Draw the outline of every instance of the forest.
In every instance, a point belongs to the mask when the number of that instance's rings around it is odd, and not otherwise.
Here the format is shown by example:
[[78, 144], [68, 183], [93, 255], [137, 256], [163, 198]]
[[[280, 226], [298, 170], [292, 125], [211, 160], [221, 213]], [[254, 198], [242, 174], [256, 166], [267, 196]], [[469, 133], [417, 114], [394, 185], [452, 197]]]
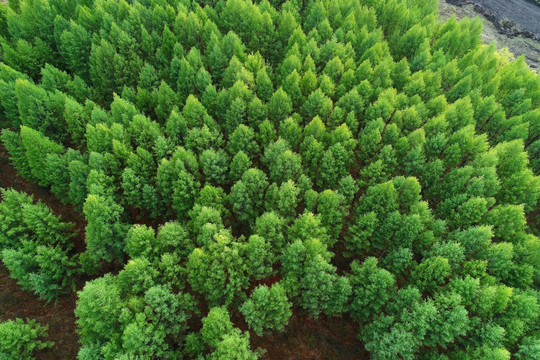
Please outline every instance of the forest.
[[[540, 360], [540, 76], [519, 57], [481, 42], [482, 21], [475, 19], [439, 21], [436, 0], [11, 0], [0, 6], [0, 141], [17, 175], [47, 191], [85, 220], [79, 227], [32, 194], [7, 186], [0, 191], [0, 261], [19, 288], [52, 305], [76, 292], [75, 313], [79, 360], [185, 359], [230, 360], [280, 359], [268, 350], [264, 341], [284, 332], [296, 316], [319, 323], [340, 322], [359, 345], [357, 352], [336, 358], [387, 360]], [[40, 358], [60, 359], [46, 323], [18, 316], [0, 321], [0, 360], [20, 360]], [[326, 358], [304, 356], [299, 349], [290, 359]]]

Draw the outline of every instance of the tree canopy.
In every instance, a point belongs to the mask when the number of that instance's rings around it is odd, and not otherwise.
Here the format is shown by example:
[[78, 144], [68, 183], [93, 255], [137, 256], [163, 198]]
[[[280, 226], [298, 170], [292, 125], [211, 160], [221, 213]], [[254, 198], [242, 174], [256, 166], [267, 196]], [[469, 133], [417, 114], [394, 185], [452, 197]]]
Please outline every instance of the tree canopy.
[[[540, 77], [524, 61], [481, 41], [482, 23], [477, 19], [439, 21], [436, 0], [255, 0], [188, 1], [184, 0], [11, 0], [0, 9], [0, 139], [20, 176], [47, 189], [85, 216], [85, 251], [77, 254], [71, 243], [74, 229], [29, 195], [3, 189], [0, 205], [0, 258], [21, 286], [50, 301], [68, 291], [76, 279], [88, 280], [78, 295], [76, 313], [81, 346], [78, 359], [257, 359], [262, 353], [252, 347], [253, 338], [284, 331], [295, 315], [324, 319], [341, 316], [355, 323], [356, 336], [372, 359], [537, 359], [540, 351]], [[42, 337], [45, 329], [18, 322], [0, 324], [0, 330], [19, 334], [27, 340]], [[0, 355], [26, 357], [18, 340], [4, 346], [0, 335]], [[28, 351], [49, 345], [37, 342]]]

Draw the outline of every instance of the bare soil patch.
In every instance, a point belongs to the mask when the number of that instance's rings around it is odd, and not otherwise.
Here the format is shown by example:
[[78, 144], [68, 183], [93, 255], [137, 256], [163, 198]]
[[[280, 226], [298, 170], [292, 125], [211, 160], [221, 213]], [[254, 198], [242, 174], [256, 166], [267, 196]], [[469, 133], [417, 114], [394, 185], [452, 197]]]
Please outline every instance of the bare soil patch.
[[[534, 69], [538, 69], [540, 65], [540, 41], [536, 40], [540, 38], [540, 7], [525, 0], [439, 0], [439, 17], [442, 21], [454, 16], [459, 20], [467, 17], [471, 18], [477, 16], [484, 20], [482, 38], [485, 44], [495, 42], [498, 48], [507, 48], [516, 56], [524, 55], [527, 63]], [[513, 22], [507, 15], [512, 15]], [[519, 24], [513, 21], [521, 21]], [[516, 12], [515, 16], [510, 13]], [[492, 5], [493, 9], [487, 6]], [[521, 16], [516, 14], [521, 12]]]
[[53, 348], [40, 351], [35, 358], [41, 360], [67, 360], [76, 359], [77, 354], [79, 347], [79, 337], [76, 331], [76, 327], [74, 311], [77, 297], [74, 292], [65, 295], [59, 298], [56, 302], [46, 303], [37, 296], [22, 290], [10, 276], [6, 268], [0, 262], [0, 321], [4, 321], [17, 318], [27, 319], [28, 318], [37, 320], [41, 324], [50, 326], [48, 332], [50, 341], [54, 341], [55, 344]]

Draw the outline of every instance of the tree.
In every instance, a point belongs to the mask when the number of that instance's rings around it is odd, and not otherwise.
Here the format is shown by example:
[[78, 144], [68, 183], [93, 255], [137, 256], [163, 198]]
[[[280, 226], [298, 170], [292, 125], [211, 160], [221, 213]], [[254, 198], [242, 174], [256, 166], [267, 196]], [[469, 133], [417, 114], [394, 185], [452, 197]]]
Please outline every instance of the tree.
[[68, 251], [59, 247], [55, 247], [42, 245], [29, 241], [25, 241], [19, 249], [5, 249], [2, 253], [2, 260], [9, 271], [11, 276], [17, 280], [19, 285], [24, 289], [31, 291], [40, 296], [43, 300], [50, 301], [56, 299], [59, 295], [65, 293], [68, 287], [74, 288], [73, 276], [76, 271], [76, 262], [69, 258]]
[[289, 318], [292, 314], [291, 307], [292, 304], [288, 301], [284, 288], [279, 283], [275, 283], [270, 288], [266, 286], [258, 286], [252, 293], [249, 299], [241, 306], [240, 310], [244, 315], [248, 324], [255, 332], [258, 336], [262, 336], [265, 330], [276, 330], [282, 332], [287, 324]]
[[218, 343], [215, 350], [210, 354], [209, 358], [213, 360], [223, 360], [227, 359], [244, 360], [254, 360], [258, 359], [258, 355], [250, 349], [249, 342], [249, 333], [245, 332], [241, 334], [240, 331], [236, 331], [223, 336], [223, 340]]
[[72, 232], [73, 224], [62, 222], [60, 218], [54, 215], [50, 209], [41, 202], [33, 204], [33, 198], [23, 193], [19, 193], [13, 190], [2, 190], [3, 200], [0, 204], [0, 218], [2, 222], [0, 240], [0, 250], [1, 258], [11, 275], [23, 289], [34, 292], [47, 302], [55, 299], [69, 288], [74, 286], [74, 276], [77, 271], [77, 258], [73, 256], [70, 240], [73, 236]]
[[177, 179], [173, 181], [172, 188], [173, 192], [172, 197], [172, 203], [173, 209], [176, 213], [179, 219], [186, 219], [188, 211], [192, 208], [198, 193], [200, 187], [199, 183], [195, 181], [194, 176], [183, 169], [178, 175]]
[[116, 204], [112, 198], [101, 195], [96, 195], [90, 194], [86, 199], [83, 209], [85, 215], [88, 222], [86, 229], [86, 240], [87, 246], [86, 251], [81, 259], [84, 270], [90, 273], [95, 272], [103, 260], [109, 262], [113, 260], [121, 260], [123, 256], [122, 251], [124, 247], [124, 240], [127, 230], [126, 225], [120, 221], [124, 209], [120, 205]]
[[47, 180], [46, 171], [46, 157], [43, 155], [50, 154], [61, 154], [64, 152], [64, 148], [43, 135], [38, 131], [32, 129], [25, 126], [21, 126], [21, 140], [26, 151], [26, 154], [29, 166], [33, 174], [38, 180], [40, 185], [45, 186], [50, 185]]
[[270, 244], [270, 249], [275, 253], [279, 253], [285, 244], [285, 226], [286, 224], [284, 219], [274, 212], [266, 212], [257, 218], [255, 226], [255, 233], [259, 235], [265, 239], [268, 244]]
[[258, 216], [263, 212], [263, 202], [265, 190], [268, 186], [267, 176], [261, 170], [252, 168], [248, 170], [243, 174], [241, 179], [235, 183], [231, 189], [230, 198], [232, 204], [233, 210], [241, 221], [253, 223]]
[[117, 278], [109, 274], [92, 281], [88, 282], [80, 293], [77, 306], [75, 313], [77, 317], [77, 324], [82, 337], [82, 349], [91, 347], [95, 344], [104, 344], [116, 338], [115, 334], [119, 333], [121, 324], [120, 317], [122, 306], [121, 294], [117, 282]]
[[46, 341], [48, 326], [44, 326], [38, 323], [34, 320], [28, 320], [24, 321], [19, 318], [15, 320], [10, 320], [0, 323], [0, 347], [2, 350], [1, 354], [7, 359], [21, 359], [25, 360], [34, 358], [34, 353], [43, 349], [51, 348], [55, 343]]
[[12, 164], [16, 168], [20, 175], [27, 179], [31, 180], [35, 180], [35, 179], [26, 154], [26, 150], [22, 141], [20, 134], [7, 129], [2, 130], [1, 138], [2, 142], [6, 149], [9, 155]]
[[155, 109], [156, 116], [159, 121], [164, 122], [168, 119], [174, 106], [175, 102], [176, 94], [172, 88], [163, 80], [157, 91], [157, 105]]
[[448, 259], [440, 256], [425, 258], [416, 268], [412, 274], [413, 280], [419, 289], [429, 291], [433, 291], [446, 280], [446, 278], [450, 276], [451, 272], [451, 268]]
[[17, 107], [18, 105], [21, 124], [35, 130], [39, 131], [57, 141], [63, 141], [65, 138], [65, 126], [63, 121], [64, 105], [66, 96], [60, 92], [50, 93], [26, 80], [18, 79], [15, 83], [15, 94], [17, 97]]
[[229, 333], [233, 330], [233, 325], [230, 319], [229, 313], [225, 307], [212, 307], [206, 317], [202, 318], [202, 324], [201, 335], [202, 341], [207, 344], [211, 347], [216, 347], [223, 337], [225, 335]]
[[270, 101], [271, 98], [274, 93], [273, 85], [264, 67], [263, 69], [259, 70], [256, 76], [256, 90], [258, 97], [262, 100], [266, 102]]
[[231, 162], [230, 167], [229, 177], [231, 181], [235, 182], [239, 180], [242, 176], [252, 165], [252, 163], [247, 155], [241, 150], [236, 153]]
[[69, 69], [74, 73], [79, 75], [82, 79], [87, 80], [89, 79], [89, 70], [87, 65], [91, 47], [91, 34], [88, 33], [84, 27], [71, 20], [69, 24], [69, 28], [63, 31], [60, 37], [59, 49]]
[[245, 247], [248, 263], [248, 269], [251, 276], [258, 280], [264, 279], [273, 272], [273, 266], [276, 258], [272, 252], [271, 243], [261, 236], [257, 235], [251, 235]]
[[209, 243], [206, 247], [200, 248], [196, 248], [189, 257], [187, 266], [189, 283], [194, 290], [204, 295], [211, 306], [216, 306], [223, 305], [228, 306], [232, 303], [244, 297], [243, 291], [249, 286], [249, 275], [247, 268], [246, 260], [243, 256], [244, 252], [244, 246], [233, 238], [230, 234], [224, 230], [214, 235], [214, 241]]
[[227, 145], [227, 151], [233, 156], [241, 151], [250, 156], [255, 156], [258, 151], [258, 147], [255, 141], [255, 134], [253, 129], [241, 123], [234, 131], [230, 136]]
[[99, 43], [93, 43], [91, 49], [89, 60], [90, 66], [90, 78], [99, 98], [106, 101], [111, 101], [113, 92], [118, 91], [118, 87], [115, 82], [114, 69], [113, 67], [116, 51], [112, 45], [104, 39], [101, 39]]
[[82, 146], [84, 142], [84, 134], [86, 127], [86, 123], [89, 122], [90, 118], [92, 103], [88, 103], [89, 106], [83, 106], [76, 101], [68, 97], [67, 96], [65, 104], [64, 116], [67, 124], [67, 128], [69, 132], [74, 143], [78, 145], [78, 146]]
[[254, 360], [259, 357], [249, 349], [249, 333], [243, 333], [233, 326], [226, 308], [222, 307], [215, 307], [210, 309], [208, 315], [202, 319], [203, 326], [200, 332], [200, 341], [203, 349], [198, 350], [204, 350], [204, 345], [213, 350], [208, 357], [211, 359], [220, 360], [230, 358], [240, 360]]
[[147, 258], [151, 258], [150, 256], [154, 246], [156, 246], [155, 241], [155, 231], [151, 228], [144, 225], [135, 225], [134, 227], [130, 228], [127, 234], [126, 239], [126, 246], [125, 246], [127, 254], [132, 258], [143, 257]]
[[317, 211], [321, 216], [321, 225], [328, 229], [326, 230], [330, 236], [330, 243], [326, 244], [330, 246], [334, 244], [341, 230], [346, 213], [346, 209], [343, 204], [344, 200], [340, 194], [330, 190], [326, 190], [319, 194], [318, 200]]
[[222, 185], [227, 182], [227, 178], [229, 163], [229, 159], [226, 153], [222, 150], [217, 152], [210, 149], [205, 151], [200, 155], [199, 162], [202, 170], [208, 181], [212, 182], [218, 185]]
[[384, 306], [394, 297], [397, 290], [396, 285], [396, 281], [394, 275], [386, 270], [378, 267], [378, 262], [376, 258], [367, 258], [361, 265], [356, 261], [351, 264], [352, 273], [349, 278], [352, 290], [351, 315], [356, 319], [362, 322], [366, 321], [375, 314], [379, 314]]
[[298, 200], [299, 190], [295, 185], [293, 181], [289, 180], [289, 181], [282, 183], [279, 190], [277, 206], [280, 214], [286, 219], [292, 219], [296, 214], [296, 208], [298, 204], [299, 198]]
[[71, 201], [79, 211], [82, 209], [87, 195], [87, 188], [86, 184], [90, 169], [88, 165], [84, 162], [80, 160], [72, 160], [68, 165], [68, 173], [70, 178], [69, 189], [68, 194]]
[[275, 125], [279, 124], [283, 120], [289, 116], [292, 111], [292, 102], [286, 92], [280, 87], [272, 96], [267, 105], [268, 115]]
[[526, 209], [530, 209], [537, 201], [540, 194], [536, 191], [528, 191], [525, 189], [539, 189], [536, 185], [540, 180], [537, 176], [533, 176], [532, 171], [526, 167], [528, 163], [527, 155], [523, 151], [523, 144], [519, 139], [511, 142], [498, 144], [494, 151], [498, 154], [499, 162], [497, 169], [497, 173], [501, 182], [501, 190], [497, 197], [498, 201], [504, 203], [515, 204], [524, 203]]
[[292, 298], [297, 299], [302, 307], [312, 316], [316, 317], [322, 312], [330, 316], [337, 315], [343, 312], [351, 294], [351, 287], [347, 278], [336, 275], [336, 268], [329, 263], [330, 255], [323, 243], [316, 239], [310, 239], [303, 242], [298, 240], [288, 245], [281, 257], [284, 276], [283, 283], [285, 288]]

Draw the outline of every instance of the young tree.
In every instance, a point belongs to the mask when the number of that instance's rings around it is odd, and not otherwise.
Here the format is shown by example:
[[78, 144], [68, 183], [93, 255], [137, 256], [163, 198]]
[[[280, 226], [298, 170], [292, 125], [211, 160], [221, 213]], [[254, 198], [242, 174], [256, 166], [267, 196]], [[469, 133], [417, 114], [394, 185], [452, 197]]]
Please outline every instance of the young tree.
[[32, 173], [38, 181], [41, 186], [46, 186], [50, 185], [46, 172], [46, 154], [61, 154], [65, 151], [62, 146], [52, 141], [38, 131], [32, 129], [25, 126], [21, 126], [21, 140], [26, 152], [27, 161]]
[[376, 314], [379, 314], [389, 301], [393, 299], [397, 290], [395, 276], [386, 270], [378, 267], [378, 263], [376, 258], [368, 258], [360, 265], [358, 261], [353, 262], [351, 266], [352, 273], [349, 278], [352, 289], [351, 315], [360, 322], [365, 322]]
[[9, 155], [12, 164], [16, 168], [20, 175], [29, 180], [36, 180], [33, 174], [26, 154], [26, 150], [22, 141], [20, 134], [12, 131], [8, 129], [3, 129], [0, 137]]
[[321, 216], [321, 225], [326, 228], [331, 240], [328, 246], [333, 245], [337, 239], [342, 227], [347, 210], [344, 204], [344, 199], [342, 195], [331, 190], [326, 190], [318, 195], [317, 211]]
[[230, 234], [224, 230], [214, 235], [214, 241], [209, 243], [206, 247], [195, 249], [189, 257], [187, 266], [189, 283], [194, 290], [204, 295], [211, 306], [223, 305], [228, 306], [235, 301], [241, 300], [245, 296], [243, 292], [249, 285], [249, 275], [246, 262], [244, 245], [235, 240]]
[[310, 315], [316, 317], [322, 312], [330, 316], [334, 316], [344, 312], [351, 293], [351, 287], [348, 278], [336, 275], [336, 268], [329, 263], [331, 255], [326, 249], [325, 245], [317, 239], [310, 239], [305, 241], [296, 240], [285, 249], [281, 257], [283, 272], [283, 285], [292, 298], [298, 299], [300, 306], [306, 310]]
[[261, 170], [252, 168], [248, 170], [243, 174], [241, 179], [235, 183], [231, 189], [230, 198], [233, 210], [241, 221], [252, 223], [254, 223], [255, 219], [261, 214], [264, 208], [263, 205], [264, 194], [268, 184], [267, 177]]
[[[81, 338], [82, 347], [79, 353], [94, 351], [96, 355], [101, 355], [101, 347], [110, 342], [113, 348], [118, 347], [118, 335], [121, 330], [121, 326], [120, 317], [123, 304], [117, 278], [108, 273], [105, 276], [86, 283], [84, 288], [79, 294], [75, 315], [77, 316], [77, 324], [82, 337]], [[99, 349], [93, 350], [94, 347]]]
[[60, 37], [59, 49], [64, 61], [65, 61], [69, 70], [78, 75], [84, 80], [89, 80], [89, 67], [87, 66], [92, 43], [91, 38], [91, 34], [82, 26], [73, 21], [69, 22], [69, 28], [63, 31]]
[[272, 96], [267, 105], [268, 114], [270, 119], [273, 121], [274, 125], [276, 125], [289, 116], [292, 111], [292, 102], [286, 92], [280, 87]]
[[193, 206], [199, 191], [200, 185], [191, 174], [184, 170], [181, 170], [178, 175], [177, 179], [173, 180], [172, 187], [173, 192], [172, 195], [172, 206], [178, 217], [181, 220], [187, 219], [188, 212]]
[[227, 182], [227, 178], [229, 163], [229, 158], [223, 150], [217, 151], [210, 149], [203, 151], [199, 158], [199, 162], [202, 170], [207, 180], [208, 181], [218, 185], [223, 185]]
[[250, 158], [241, 150], [236, 153], [236, 154], [233, 158], [230, 165], [229, 179], [234, 182], [237, 182], [242, 176], [252, 165]]
[[121, 222], [121, 218], [123, 213], [123, 209], [120, 205], [116, 204], [112, 198], [106, 196], [90, 194], [86, 199], [83, 210], [88, 223], [86, 227], [86, 240], [87, 246], [86, 251], [81, 259], [82, 265], [85, 271], [89, 273], [95, 272], [98, 268], [102, 261], [110, 262], [114, 260], [119, 260], [123, 259], [124, 238], [127, 232], [126, 224]]
[[10, 320], [0, 323], [0, 344], [1, 354], [8, 359], [17, 359], [28, 360], [34, 358], [36, 352], [55, 346], [53, 342], [46, 341], [48, 326], [39, 324], [36, 320], [28, 320], [24, 321], [19, 318], [14, 320]]
[[262, 280], [268, 276], [273, 272], [273, 265], [277, 259], [272, 252], [271, 243], [263, 237], [259, 235], [251, 235], [245, 247], [248, 263], [248, 269], [251, 276], [258, 280]]
[[237, 359], [256, 360], [259, 356], [250, 350], [249, 343], [249, 333], [243, 333], [238, 329], [233, 327], [228, 311], [223, 307], [215, 307], [210, 309], [208, 315], [202, 319], [203, 325], [199, 334], [192, 333], [188, 339], [186, 346], [193, 356], [199, 355], [200, 357], [206, 348], [210, 348], [209, 358], [215, 360], [228, 358]]
[[70, 242], [73, 224], [61, 222], [60, 217], [55, 216], [50, 209], [40, 202], [34, 204], [31, 196], [11, 190], [2, 191], [3, 200], [0, 204], [0, 219], [3, 223], [0, 227], [0, 249], [1, 259], [10, 272], [11, 276], [16, 279], [23, 289], [32, 291], [45, 300], [50, 301], [57, 298], [61, 294], [74, 285], [73, 275], [77, 272], [77, 265]]
[[289, 319], [292, 314], [291, 308], [291, 304], [288, 300], [285, 290], [279, 283], [275, 283], [270, 287], [264, 286], [258, 286], [252, 293], [250, 298], [239, 308], [251, 329], [253, 329], [258, 336], [262, 336], [266, 330], [276, 330], [282, 332], [287, 324]]

